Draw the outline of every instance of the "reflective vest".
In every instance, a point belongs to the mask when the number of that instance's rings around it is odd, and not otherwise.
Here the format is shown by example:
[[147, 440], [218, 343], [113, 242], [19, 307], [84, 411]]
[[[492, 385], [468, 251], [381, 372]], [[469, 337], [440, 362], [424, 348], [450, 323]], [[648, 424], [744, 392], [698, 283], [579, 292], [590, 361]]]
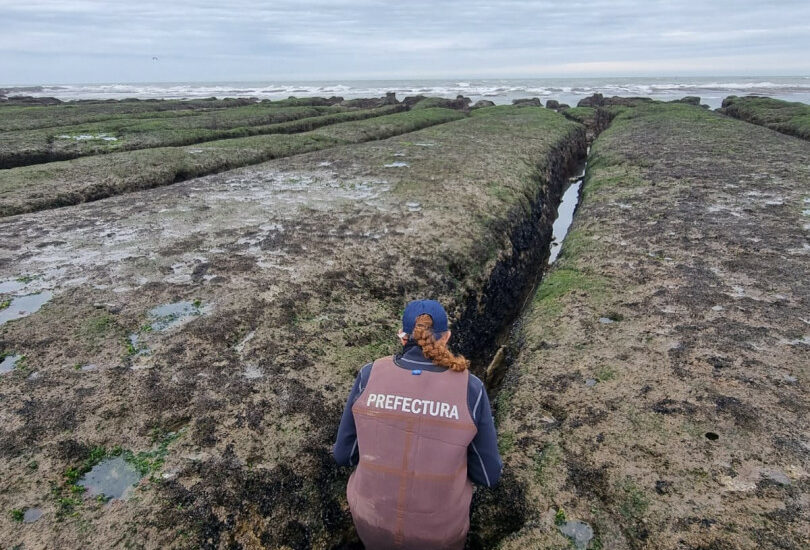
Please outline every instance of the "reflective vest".
[[374, 361], [367, 385], [352, 407], [357, 433], [359, 463], [349, 480], [347, 488], [348, 502], [358, 534], [368, 550], [393, 548], [406, 549], [463, 549], [468, 529], [472, 485], [467, 476], [467, 448], [478, 430], [470, 415], [467, 401], [468, 371], [456, 372], [449, 369], [443, 372], [415, 371], [398, 367], [390, 356]]

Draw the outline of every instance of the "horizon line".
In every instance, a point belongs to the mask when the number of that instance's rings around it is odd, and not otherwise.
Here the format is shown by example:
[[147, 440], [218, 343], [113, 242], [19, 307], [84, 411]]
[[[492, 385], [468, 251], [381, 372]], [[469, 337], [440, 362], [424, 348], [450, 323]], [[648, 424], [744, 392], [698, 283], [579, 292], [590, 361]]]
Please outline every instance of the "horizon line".
[[219, 80], [159, 80], [123, 81], [50, 82], [7, 84], [0, 84], [0, 88], [18, 88], [37, 87], [105, 85], [160, 84], [206, 84], [229, 83], [256, 83], [273, 82], [320, 83], [328, 81], [351, 82], [376, 82], [417, 80], [422, 81], [441, 81], [454, 80], [463, 82], [468, 80], [472, 81], [479, 80], [487, 81], [510, 80], [575, 80], [598, 79], [646, 79], [721, 78], [725, 79], [740, 78], [752, 79], [757, 78], [795, 78], [810, 79], [810, 75], [794, 74], [733, 74], [725, 75], [721, 74], [711, 75], [701, 74], [619, 75], [610, 75], [600, 74], [585, 76], [528, 76], [500, 77], [480, 77], [466, 76], [430, 77], [426, 78], [415, 76], [395, 78], [341, 78], [337, 77], [311, 78], [281, 78], [275, 77], [253, 78], [242, 78]]

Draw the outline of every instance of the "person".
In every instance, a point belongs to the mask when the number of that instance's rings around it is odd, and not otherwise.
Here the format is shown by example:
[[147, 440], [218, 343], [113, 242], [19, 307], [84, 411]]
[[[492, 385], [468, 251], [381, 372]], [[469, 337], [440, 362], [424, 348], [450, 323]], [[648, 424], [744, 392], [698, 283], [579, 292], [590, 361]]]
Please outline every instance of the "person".
[[398, 335], [403, 346], [402, 353], [378, 359], [362, 368], [355, 381], [342, 416], [333, 450], [335, 460], [339, 465], [356, 466], [347, 484], [347, 500], [358, 535], [367, 549], [463, 549], [469, 528], [469, 513], [473, 484], [494, 487], [501, 476], [502, 462], [498, 452], [496, 432], [486, 391], [481, 380], [469, 372], [469, 361], [446, 348], [451, 335], [445, 310], [436, 300], [417, 300], [407, 304], [402, 317], [402, 329]]

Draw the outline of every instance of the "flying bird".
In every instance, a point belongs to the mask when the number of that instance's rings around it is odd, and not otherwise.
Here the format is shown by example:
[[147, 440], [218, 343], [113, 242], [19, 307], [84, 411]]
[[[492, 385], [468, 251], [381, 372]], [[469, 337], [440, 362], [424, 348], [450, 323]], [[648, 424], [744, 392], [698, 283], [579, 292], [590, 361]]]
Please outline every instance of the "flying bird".
[[154, 56], [152, 58], [153, 61], [158, 61], [158, 57]]

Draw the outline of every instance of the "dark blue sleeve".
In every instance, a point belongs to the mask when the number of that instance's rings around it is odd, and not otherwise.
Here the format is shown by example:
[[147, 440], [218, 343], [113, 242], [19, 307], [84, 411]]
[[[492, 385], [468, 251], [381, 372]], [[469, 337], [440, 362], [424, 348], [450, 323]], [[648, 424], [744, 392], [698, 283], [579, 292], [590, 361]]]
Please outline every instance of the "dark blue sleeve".
[[481, 380], [470, 374], [470, 383], [468, 387], [468, 401], [471, 413], [478, 430], [476, 435], [468, 447], [467, 458], [468, 476], [472, 482], [488, 487], [496, 486], [500, 478], [503, 466], [498, 449], [497, 436], [487, 393]]
[[357, 436], [355, 423], [351, 408], [355, 401], [361, 394], [367, 383], [371, 368], [371, 364], [367, 364], [359, 372], [346, 403], [338, 430], [336, 441], [333, 447], [333, 456], [338, 465], [345, 466], [351, 466], [356, 465], [359, 459], [359, 451], [357, 445]]

